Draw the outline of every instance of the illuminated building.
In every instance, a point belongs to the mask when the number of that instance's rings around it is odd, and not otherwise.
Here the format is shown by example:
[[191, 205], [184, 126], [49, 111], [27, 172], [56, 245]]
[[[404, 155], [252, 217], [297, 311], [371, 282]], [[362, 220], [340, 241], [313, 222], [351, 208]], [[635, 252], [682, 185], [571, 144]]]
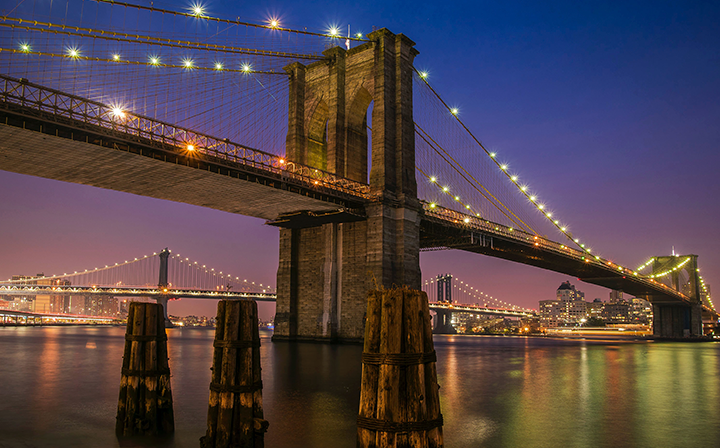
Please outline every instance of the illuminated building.
[[553, 327], [567, 325], [575, 325], [584, 322], [588, 316], [588, 311], [587, 302], [584, 301], [585, 294], [577, 289], [567, 281], [562, 283], [556, 292], [556, 300], [550, 300], [540, 301], [539, 307], [540, 321], [542, 326], [547, 327]]

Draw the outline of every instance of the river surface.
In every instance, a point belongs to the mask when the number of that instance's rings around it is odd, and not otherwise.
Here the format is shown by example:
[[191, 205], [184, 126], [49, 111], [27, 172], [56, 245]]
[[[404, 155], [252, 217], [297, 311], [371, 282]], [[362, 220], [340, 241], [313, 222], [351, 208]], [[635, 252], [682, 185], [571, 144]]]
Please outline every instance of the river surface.
[[[595, 341], [483, 336], [437, 336], [435, 342], [446, 448], [506, 447], [699, 447], [720, 447], [720, 343], [674, 343]], [[169, 329], [168, 340], [176, 429], [175, 437], [166, 441], [136, 440], [117, 442], [114, 431], [125, 327], [0, 327], [0, 447], [139, 447], [144, 446], [199, 447], [198, 439], [205, 434], [213, 331], [200, 329]], [[351, 448], [355, 446], [355, 419], [358, 412], [361, 346], [270, 342], [270, 334], [261, 332], [264, 411], [270, 426], [264, 442], [268, 448]]]

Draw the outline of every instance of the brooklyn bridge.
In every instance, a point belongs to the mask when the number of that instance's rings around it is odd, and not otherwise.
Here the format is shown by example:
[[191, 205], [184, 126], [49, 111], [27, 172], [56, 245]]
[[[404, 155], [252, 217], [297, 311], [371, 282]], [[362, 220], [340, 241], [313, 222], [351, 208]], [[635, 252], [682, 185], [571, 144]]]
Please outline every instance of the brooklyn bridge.
[[[211, 17], [201, 9], [186, 12], [102, 0], [90, 6], [98, 10], [66, 22], [19, 15], [1, 18], [2, 47], [0, 51], [0, 166], [2, 170], [191, 204], [263, 219], [280, 230], [275, 339], [354, 340], [362, 339], [367, 291], [374, 286], [404, 285], [421, 289], [420, 252], [450, 248], [498, 258], [574, 276], [586, 282], [647, 299], [653, 304], [656, 337], [702, 336], [702, 324], [719, 318], [699, 272], [698, 255], [655, 254], [641, 269], [622, 265], [602, 256], [570, 232], [564, 223], [491, 151], [432, 86], [428, 74], [414, 66], [415, 43], [407, 36], [382, 28], [367, 34], [343, 36], [338, 28], [321, 33], [285, 28], [277, 21], [260, 24]], [[214, 32], [185, 38], [177, 32], [201, 20]], [[127, 31], [115, 21], [131, 14], [143, 31]]]

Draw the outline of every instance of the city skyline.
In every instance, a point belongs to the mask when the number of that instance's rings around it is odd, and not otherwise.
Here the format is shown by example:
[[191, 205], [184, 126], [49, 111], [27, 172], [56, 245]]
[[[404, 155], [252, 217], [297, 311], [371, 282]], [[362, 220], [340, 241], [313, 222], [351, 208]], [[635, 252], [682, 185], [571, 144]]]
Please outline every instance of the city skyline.
[[[412, 38], [420, 52], [414, 65], [429, 72], [429, 81], [459, 113], [464, 122], [566, 222], [577, 237], [589, 243], [597, 253], [634, 269], [652, 256], [697, 253], [702, 273], [709, 285], [720, 275], [720, 246], [714, 232], [720, 211], [717, 199], [720, 190], [712, 172], [720, 161], [717, 123], [720, 118], [720, 64], [717, 57], [720, 47], [712, 31], [720, 9], [713, 5], [661, 5], [647, 4], [590, 6], [567, 3], [544, 7], [525, 2], [506, 5], [441, 5], [369, 2], [362, 11], [322, 2], [306, 3], [307, 11], [327, 11], [327, 17], [316, 17], [288, 1], [241, 11], [244, 19], [261, 22], [274, 13], [289, 27], [309, 26], [321, 31], [331, 23], [367, 32], [375, 25]], [[263, 225], [262, 220], [197, 207], [0, 171], [0, 196], [4, 209], [0, 219], [0, 239], [3, 245], [0, 278], [84, 269], [168, 248], [218, 269], [274, 286], [278, 254], [277, 228]], [[580, 282], [568, 276], [461, 251], [420, 253], [424, 280], [446, 272], [484, 288], [490, 295], [520, 306], [536, 308], [539, 300], [549, 299], [561, 281]], [[170, 313], [212, 315], [215, 304], [182, 302], [170, 305]], [[209, 14], [238, 16], [230, 2], [207, 3]], [[588, 298], [607, 297], [609, 290], [580, 283]], [[262, 304], [261, 316], [267, 318], [270, 305]]]

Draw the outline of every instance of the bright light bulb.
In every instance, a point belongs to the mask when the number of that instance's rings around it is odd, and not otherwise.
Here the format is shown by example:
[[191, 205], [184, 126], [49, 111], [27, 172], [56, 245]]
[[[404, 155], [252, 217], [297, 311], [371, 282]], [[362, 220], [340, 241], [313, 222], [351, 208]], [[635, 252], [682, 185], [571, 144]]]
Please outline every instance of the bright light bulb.
[[507, 170], [508, 166], [505, 164], [501, 165], [500, 167], [503, 171]]
[[543, 204], [539, 204], [541, 205], [538, 205], [538, 208], [541, 210], [543, 210], [545, 206]]
[[423, 71], [419, 73], [420, 78], [422, 79], [426, 79], [428, 76], [428, 72], [424, 71]]
[[116, 118], [125, 118], [125, 112], [118, 106], [114, 106], [111, 110], [111, 114]]
[[120, 61], [120, 55], [118, 54], [113, 54], [112, 57], [114, 61]]
[[190, 144], [187, 145], [187, 150], [190, 151], [194, 151], [195, 149], [194, 145]]
[[331, 27], [328, 32], [330, 36], [335, 37], [336, 37], [339, 35], [339, 31], [338, 28], [334, 27]]
[[193, 63], [192, 59], [183, 59], [183, 63], [184, 67], [189, 69], [193, 67]]
[[459, 202], [460, 198], [459, 196], [455, 196], [454, 198], [457, 202], [458, 200]]
[[435, 176], [432, 176], [430, 179], [431, 182], [435, 183], [437, 179], [436, 178]]
[[490, 152], [490, 157], [493, 158], [496, 156], [496, 153], [492, 152], [491, 154]]
[[151, 65], [158, 65], [160, 62], [159, 58], [155, 56], [151, 56], [149, 60]]
[[67, 54], [72, 58], [76, 58], [80, 56], [79, 50], [78, 49], [74, 47], [71, 47], [67, 49]]
[[216, 62], [214, 66], [215, 70], [223, 70], [223, 64], [219, 62]]
[[272, 28], [276, 28], [280, 25], [278, 20], [273, 18], [273, 19], [270, 20], [269, 23]]
[[470, 219], [469, 221], [469, 218], [464, 218], [464, 223], [469, 223]]
[[529, 198], [531, 201], [535, 201], [536, 199], [536, 197], [534, 196], [530, 196], [530, 198]]
[[242, 64], [241, 68], [243, 72], [247, 72], [246, 73], [251, 71], [251, 67], [250, 64], [246, 63]]
[[196, 3], [191, 6], [191, 8], [192, 14], [198, 17], [199, 17], [203, 16], [205, 12], [204, 8], [201, 4], [197, 3]]
[[518, 180], [518, 177], [516, 176], [512, 176], [511, 179], [514, 183], [515, 182]]
[[471, 208], [469, 204], [466, 204], [465, 207], [466, 209], [470, 209]]
[[363, 33], [362, 32], [358, 32], [357, 34], [356, 32], [356, 36], [357, 38], [361, 38], [363, 37]]
[[459, 112], [458, 108], [453, 108], [452, 107], [451, 112], [453, 115], [457, 115]]
[[20, 46], [20, 48], [23, 52], [27, 52], [31, 51], [31, 49], [30, 45], [26, 43], [22, 43]]
[[565, 232], [566, 231], [566, 227], [561, 227], [561, 231]]
[[449, 188], [445, 186], [444, 188], [443, 186], [443, 191], [446, 192], [448, 192]]
[[431, 203], [430, 206], [430, 208], [435, 208], [436, 206], [436, 204], [435, 203]]

